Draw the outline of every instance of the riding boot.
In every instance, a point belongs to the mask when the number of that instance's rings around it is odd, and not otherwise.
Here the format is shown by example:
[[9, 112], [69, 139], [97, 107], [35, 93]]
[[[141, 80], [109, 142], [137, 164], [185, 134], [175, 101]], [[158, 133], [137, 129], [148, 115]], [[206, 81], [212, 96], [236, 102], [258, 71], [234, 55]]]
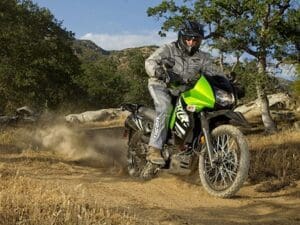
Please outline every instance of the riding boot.
[[155, 164], [164, 165], [165, 163], [165, 161], [161, 155], [161, 150], [157, 148], [150, 146], [149, 146], [147, 155], [146, 159], [152, 163]]

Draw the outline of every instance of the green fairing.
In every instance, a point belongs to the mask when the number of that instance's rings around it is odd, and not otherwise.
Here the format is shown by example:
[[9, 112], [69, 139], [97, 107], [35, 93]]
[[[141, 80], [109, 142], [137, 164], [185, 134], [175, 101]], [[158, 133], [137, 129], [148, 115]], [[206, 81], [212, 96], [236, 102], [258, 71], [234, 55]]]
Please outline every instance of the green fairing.
[[[195, 112], [199, 112], [204, 108], [214, 108], [215, 102], [215, 98], [214, 93], [211, 86], [207, 80], [204, 76], [203, 77], [202, 75], [193, 88], [188, 90], [188, 91], [182, 93], [181, 96], [188, 107], [189, 106], [195, 106], [196, 110]], [[176, 113], [177, 111], [175, 107], [170, 122], [170, 128], [173, 129], [175, 123], [176, 117]]]

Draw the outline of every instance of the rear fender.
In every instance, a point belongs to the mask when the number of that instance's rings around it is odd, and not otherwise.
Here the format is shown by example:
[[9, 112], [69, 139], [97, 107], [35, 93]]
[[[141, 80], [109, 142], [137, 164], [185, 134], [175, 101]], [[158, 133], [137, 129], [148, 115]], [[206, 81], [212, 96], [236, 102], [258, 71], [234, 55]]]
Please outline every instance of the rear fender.
[[137, 116], [133, 114], [132, 114], [130, 115], [129, 115], [125, 121], [125, 128], [127, 129], [131, 129], [135, 131], [141, 130], [145, 130], [144, 129], [142, 121], [142, 118], [140, 118]]
[[153, 121], [155, 117], [155, 110], [151, 109], [152, 108], [143, 107], [142, 105], [134, 104], [124, 104], [120, 107], [124, 112], [125, 110], [130, 112], [131, 113], [127, 118], [125, 121], [125, 127], [126, 129], [130, 129], [136, 131], [141, 130], [139, 131], [143, 131], [143, 133], [147, 133], [151, 132], [152, 127], [151, 124]]

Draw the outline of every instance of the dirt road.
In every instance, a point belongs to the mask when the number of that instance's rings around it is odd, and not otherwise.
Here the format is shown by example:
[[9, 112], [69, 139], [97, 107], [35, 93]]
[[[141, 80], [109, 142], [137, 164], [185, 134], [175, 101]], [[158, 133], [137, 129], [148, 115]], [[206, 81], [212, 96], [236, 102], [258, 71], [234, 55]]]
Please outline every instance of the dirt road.
[[87, 130], [83, 133], [90, 138], [86, 143], [89, 154], [77, 153], [72, 155], [73, 159], [61, 157], [61, 155], [42, 154], [38, 152], [27, 153], [20, 151], [5, 151], [2, 145], [0, 153], [0, 172], [4, 178], [8, 179], [12, 174], [16, 174], [15, 170], [19, 168], [17, 174], [29, 183], [33, 183], [37, 186], [46, 186], [50, 189], [58, 189], [69, 196], [75, 196], [87, 202], [93, 202], [106, 208], [123, 210], [146, 224], [168, 224], [172, 225], [191, 224], [223, 225], [240, 224], [294, 224], [300, 224], [300, 184], [299, 180], [296, 187], [289, 187], [280, 191], [271, 193], [263, 193], [255, 191], [255, 186], [246, 183], [234, 199], [217, 199], [207, 194], [201, 185], [197, 176], [185, 177], [180, 177], [168, 174], [161, 174], [158, 178], [145, 182], [131, 178], [122, 169], [126, 160], [124, 152], [127, 140], [121, 139], [123, 131], [119, 128], [102, 130]]

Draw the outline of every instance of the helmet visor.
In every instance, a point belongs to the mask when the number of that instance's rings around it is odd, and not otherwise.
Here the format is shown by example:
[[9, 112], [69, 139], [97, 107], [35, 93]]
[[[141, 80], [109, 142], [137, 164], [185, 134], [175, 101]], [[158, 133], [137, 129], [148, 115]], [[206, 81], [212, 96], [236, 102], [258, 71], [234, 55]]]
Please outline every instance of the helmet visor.
[[190, 36], [184, 35], [183, 38], [184, 41], [191, 41], [195, 42], [200, 43], [202, 39], [200, 36]]

